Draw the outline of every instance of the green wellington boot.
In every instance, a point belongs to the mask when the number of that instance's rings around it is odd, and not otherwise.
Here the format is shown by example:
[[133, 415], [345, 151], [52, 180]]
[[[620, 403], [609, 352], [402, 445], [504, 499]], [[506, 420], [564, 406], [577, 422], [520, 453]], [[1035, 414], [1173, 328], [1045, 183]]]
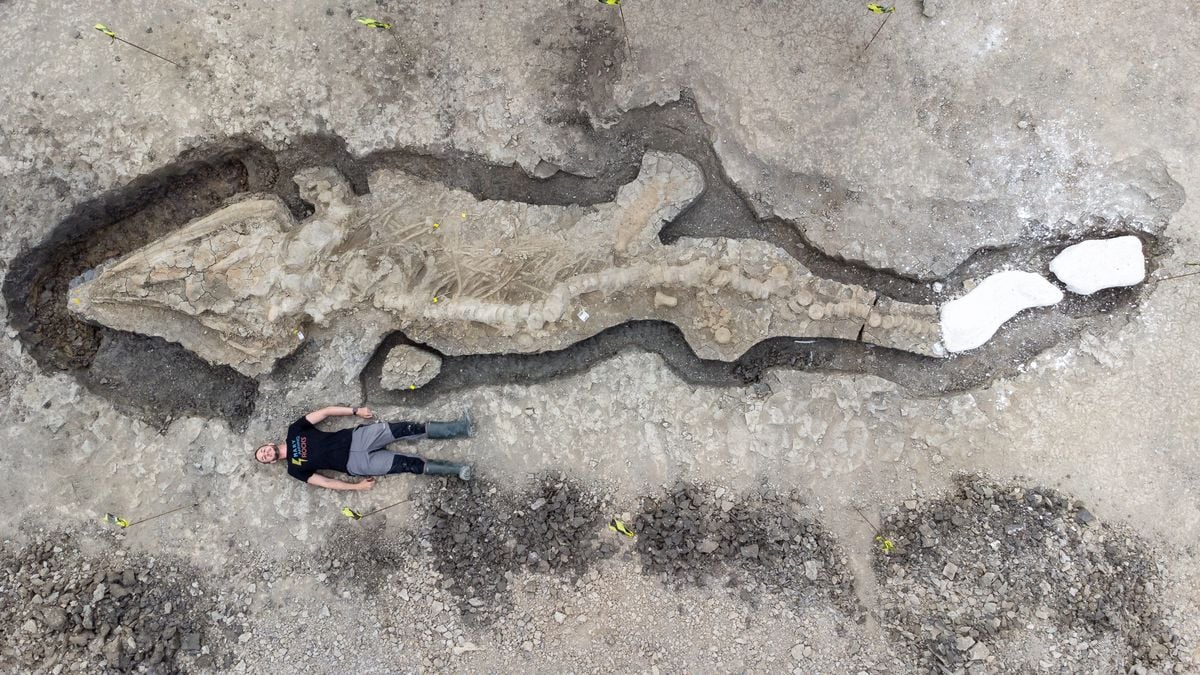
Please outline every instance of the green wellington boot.
[[433, 475], [456, 476], [460, 479], [466, 481], [470, 480], [472, 476], [472, 469], [469, 465], [446, 462], [434, 460], [425, 460], [424, 474], [429, 475]]
[[472, 419], [469, 411], [464, 411], [464, 414], [457, 420], [449, 422], [436, 422], [434, 421], [426, 422], [426, 434], [429, 439], [448, 439], [465, 438], [470, 436], [472, 431]]

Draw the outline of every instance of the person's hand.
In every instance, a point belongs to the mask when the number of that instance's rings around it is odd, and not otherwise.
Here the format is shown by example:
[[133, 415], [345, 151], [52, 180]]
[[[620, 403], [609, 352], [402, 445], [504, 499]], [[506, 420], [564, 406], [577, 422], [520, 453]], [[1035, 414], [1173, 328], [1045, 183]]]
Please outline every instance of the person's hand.
[[356, 489], [361, 491], [365, 491], [370, 490], [374, 487], [376, 481], [375, 477], [368, 477], [356, 484]]
[[370, 419], [374, 417], [373, 412], [370, 408], [366, 407], [360, 407], [357, 412], [357, 416], [363, 419]]

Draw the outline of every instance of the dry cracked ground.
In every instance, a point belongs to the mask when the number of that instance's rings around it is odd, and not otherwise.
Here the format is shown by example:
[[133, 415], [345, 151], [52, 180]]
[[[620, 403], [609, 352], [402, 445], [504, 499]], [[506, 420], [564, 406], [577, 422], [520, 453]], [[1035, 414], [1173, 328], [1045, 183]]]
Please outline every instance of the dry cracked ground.
[[[292, 3], [1, 0], [0, 84], [0, 403], [0, 670], [7, 672], [507, 672], [1200, 673], [1200, 426], [1197, 422], [1200, 311], [1199, 243], [1200, 124], [1194, 71], [1200, 27], [1188, 6], [1154, 3], [898, 1], [891, 15], [837, 2], [626, 0], [619, 9], [592, 1]], [[385, 419], [441, 419], [472, 409], [479, 433], [417, 451], [476, 465], [474, 482], [391, 476], [363, 494], [320, 491], [253, 462], [251, 451], [305, 411], [332, 404], [371, 405]], [[1023, 312], [982, 348], [947, 357], [937, 349], [937, 308], [1000, 269], [1041, 273], [1066, 245], [1112, 235], [1137, 235], [1147, 256], [1147, 281]], [[204, 275], [171, 259], [172, 243], [212, 213], [273, 213], [227, 224], [235, 238], [202, 240], [231, 264]], [[124, 261], [149, 259], [165, 252], [152, 293], [121, 281], [119, 320], [71, 304]], [[273, 265], [287, 272], [265, 293], [248, 292]], [[107, 512], [135, 521], [180, 509], [124, 530], [102, 522]], [[96, 22], [174, 64], [93, 31]], [[387, 31], [361, 26], [359, 16], [391, 22]]]

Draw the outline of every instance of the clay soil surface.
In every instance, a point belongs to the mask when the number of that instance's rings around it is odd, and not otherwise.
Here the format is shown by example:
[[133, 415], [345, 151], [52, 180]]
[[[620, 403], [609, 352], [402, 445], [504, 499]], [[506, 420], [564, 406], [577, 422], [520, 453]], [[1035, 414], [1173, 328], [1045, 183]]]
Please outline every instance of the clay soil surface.
[[[889, 16], [837, 2], [626, 0], [619, 9], [589, 0], [378, 2], [366, 4], [193, 2], [0, 2], [0, 19], [11, 38], [0, 45], [0, 411], [0, 672], [407, 672], [1200, 673], [1200, 378], [1200, 276], [1171, 278], [1197, 270], [1200, 168], [1199, 23], [1167, 2], [1087, 4], [905, 0]], [[308, 326], [296, 350], [267, 374], [252, 378], [161, 339], [86, 323], [67, 308], [68, 291], [85, 275], [229, 203], [272, 194], [299, 220], [313, 214], [291, 178], [304, 167], [332, 166], [362, 195], [372, 170], [397, 169], [488, 199], [585, 208], [614, 199], [649, 150], [680, 153], [703, 170], [705, 192], [660, 233], [665, 245], [692, 237], [748, 238], [773, 243], [815, 274], [911, 303], [942, 304], [1002, 268], [1042, 273], [1063, 246], [1091, 237], [1136, 233], [1148, 254], [1148, 281], [1021, 314], [982, 349], [947, 359], [804, 335], [765, 339], [733, 362], [699, 359], [672, 322], [630, 321], [568, 347], [538, 353], [441, 355], [439, 375], [418, 390], [385, 389], [380, 377], [389, 348], [417, 341], [385, 330], [373, 351], [351, 349], [372, 308]], [[370, 405], [383, 420], [440, 420], [473, 411], [473, 438], [409, 443], [401, 450], [475, 466], [472, 482], [408, 475], [381, 478], [372, 491], [337, 493], [302, 484], [251, 457], [302, 414], [330, 404]], [[96, 21], [178, 66], [93, 31]], [[125, 530], [103, 522], [107, 512], [134, 522], [180, 508]], [[358, 24], [363, 15], [392, 23], [386, 32]]]

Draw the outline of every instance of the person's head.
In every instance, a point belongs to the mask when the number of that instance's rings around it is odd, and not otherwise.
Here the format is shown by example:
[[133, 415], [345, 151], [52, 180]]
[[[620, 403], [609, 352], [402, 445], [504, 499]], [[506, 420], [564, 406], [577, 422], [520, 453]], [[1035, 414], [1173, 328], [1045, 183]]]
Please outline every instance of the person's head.
[[266, 464], [270, 464], [275, 462], [282, 458], [284, 454], [284, 450], [282, 445], [274, 444], [264, 444], [255, 449], [255, 457], [258, 462]]

